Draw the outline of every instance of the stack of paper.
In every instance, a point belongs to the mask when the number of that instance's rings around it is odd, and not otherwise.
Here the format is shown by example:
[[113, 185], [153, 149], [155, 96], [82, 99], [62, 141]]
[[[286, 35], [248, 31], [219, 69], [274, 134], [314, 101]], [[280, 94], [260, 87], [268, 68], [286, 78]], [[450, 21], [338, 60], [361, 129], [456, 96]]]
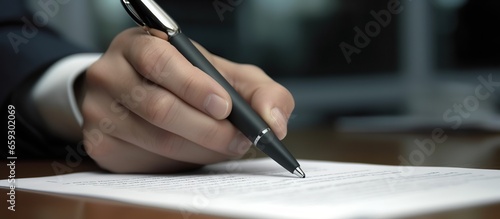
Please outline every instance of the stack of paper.
[[[116, 174], [92, 172], [80, 173], [49, 177], [22, 179], [16, 179], [16, 189], [33, 190], [94, 197], [122, 201], [177, 210], [186, 217], [194, 213], [211, 214], [233, 217], [256, 218], [268, 217], [287, 218], [300, 218], [393, 217], [404, 216], [496, 202], [500, 202], [500, 171], [475, 169], [431, 167], [391, 166], [299, 160], [307, 178], [299, 178], [289, 173], [269, 158], [255, 160], [234, 161], [212, 165], [195, 172], [172, 175], [152, 175]], [[5, 187], [11, 186], [7, 180], [1, 180], [0, 186]]]

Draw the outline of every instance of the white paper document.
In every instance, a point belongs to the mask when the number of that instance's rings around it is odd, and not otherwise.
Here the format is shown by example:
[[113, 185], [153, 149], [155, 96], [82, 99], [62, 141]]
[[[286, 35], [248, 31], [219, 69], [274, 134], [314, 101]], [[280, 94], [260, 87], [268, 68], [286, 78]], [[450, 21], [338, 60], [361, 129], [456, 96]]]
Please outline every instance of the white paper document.
[[[177, 210], [185, 219], [194, 213], [211, 214], [232, 217], [257, 218], [330, 218], [399, 217], [484, 204], [500, 202], [500, 170], [493, 170], [431, 167], [390, 166], [301, 160], [299, 162], [307, 178], [297, 178], [270, 159], [257, 159], [255, 160], [233, 161], [209, 166], [194, 172], [172, 175], [116, 174], [93, 172], [78, 173], [49, 177], [17, 179], [15, 183], [16, 189], [32, 190], [95, 197]], [[0, 180], [0, 186], [5, 187], [11, 186], [7, 180]]]

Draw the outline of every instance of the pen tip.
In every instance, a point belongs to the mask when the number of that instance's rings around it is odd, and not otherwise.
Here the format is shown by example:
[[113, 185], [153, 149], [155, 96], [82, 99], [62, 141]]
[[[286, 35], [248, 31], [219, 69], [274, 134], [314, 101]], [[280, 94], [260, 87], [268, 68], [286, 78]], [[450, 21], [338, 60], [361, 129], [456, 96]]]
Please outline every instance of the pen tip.
[[294, 170], [293, 174], [294, 174], [301, 178], [305, 178], [305, 174], [301, 168], [299, 167], [298, 167]]

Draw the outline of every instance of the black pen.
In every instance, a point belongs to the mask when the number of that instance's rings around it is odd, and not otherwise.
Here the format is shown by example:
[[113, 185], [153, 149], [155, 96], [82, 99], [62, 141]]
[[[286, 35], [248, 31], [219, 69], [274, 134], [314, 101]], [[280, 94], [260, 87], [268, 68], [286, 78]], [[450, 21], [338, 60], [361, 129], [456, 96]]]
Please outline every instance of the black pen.
[[290, 172], [304, 179], [305, 175], [297, 161], [276, 136], [265, 122], [250, 106], [211, 64], [192, 43], [187, 36], [183, 34], [178, 26], [172, 18], [153, 0], [121, 0], [122, 3], [126, 10], [136, 23], [144, 28], [150, 34], [157, 37], [168, 40], [183, 56], [194, 65], [215, 79], [229, 94], [233, 103], [233, 107], [231, 112], [227, 119], [249, 139], [253, 142], [254, 145]]

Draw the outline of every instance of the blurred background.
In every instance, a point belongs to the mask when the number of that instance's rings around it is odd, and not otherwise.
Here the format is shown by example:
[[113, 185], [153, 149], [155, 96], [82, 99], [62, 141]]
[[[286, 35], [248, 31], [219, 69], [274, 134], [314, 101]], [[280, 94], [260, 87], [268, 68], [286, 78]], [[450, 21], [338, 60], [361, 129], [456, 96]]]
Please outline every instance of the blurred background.
[[[423, 130], [438, 128], [454, 130], [500, 130], [499, 104], [500, 96], [500, 43], [497, 29], [500, 22], [500, 1], [488, 0], [479, 1], [465, 0], [307, 0], [196, 0], [186, 1], [156, 0], [177, 22], [185, 33], [214, 53], [234, 61], [254, 64], [264, 69], [269, 75], [289, 89], [295, 97], [297, 107], [290, 120], [290, 129], [317, 127], [326, 127], [348, 132], [383, 132]], [[122, 8], [119, 0], [90, 0], [86, 1], [70, 0], [49, 23], [73, 42], [102, 53], [116, 34], [128, 27], [136, 26]], [[33, 11], [42, 10], [38, 4], [39, 0], [31, 0]]]

